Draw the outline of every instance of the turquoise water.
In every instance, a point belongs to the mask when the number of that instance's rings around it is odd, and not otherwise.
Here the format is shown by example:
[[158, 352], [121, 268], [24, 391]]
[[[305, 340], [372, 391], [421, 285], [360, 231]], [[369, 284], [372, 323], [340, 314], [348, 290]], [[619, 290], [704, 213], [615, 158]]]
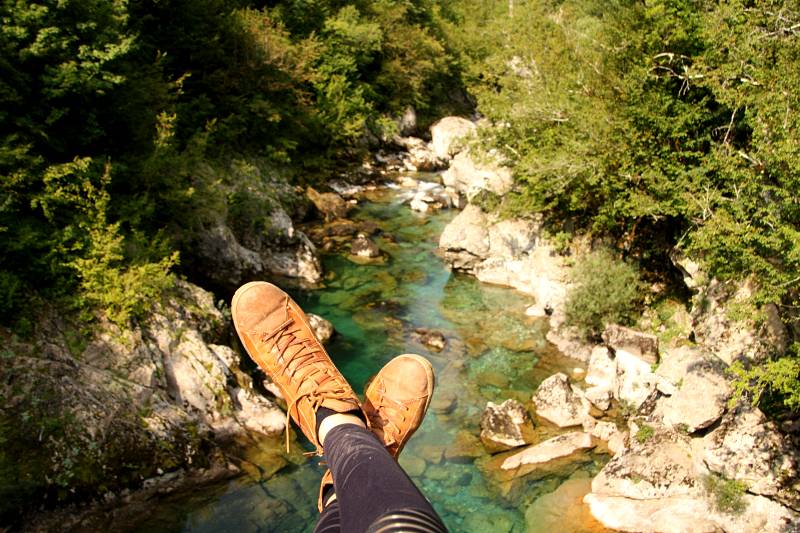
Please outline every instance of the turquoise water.
[[[432, 503], [452, 531], [505, 533], [537, 530], [537, 517], [525, 512], [538, 496], [554, 490], [566, 477], [586, 477], [598, 471], [608, 457], [588, 454], [583, 461], [567, 466], [558, 475], [539, 480], [517, 479], [510, 482], [496, 478], [478, 439], [480, 416], [487, 402], [515, 398], [529, 405], [532, 392], [542, 380], [557, 371], [572, 372], [577, 363], [560, 355], [545, 339], [546, 322], [525, 316], [524, 311], [532, 299], [513, 290], [481, 284], [470, 277], [451, 273], [435, 253], [441, 230], [456, 213], [448, 211], [422, 216], [400, 204], [395, 194], [387, 191], [362, 204], [353, 216], [356, 221], [374, 220], [383, 232], [374, 238], [388, 260], [378, 265], [357, 265], [344, 254], [334, 254], [324, 258], [326, 277], [324, 289], [291, 292], [301, 306], [332, 321], [339, 335], [326, 347], [334, 361], [359, 393], [369, 378], [396, 354], [413, 352], [429, 357], [437, 373], [437, 388], [427, 417], [399, 460]], [[323, 471], [315, 459], [305, 460], [298, 452], [312, 449], [308, 443], [294, 443], [292, 455], [284, 457], [281, 438], [251, 445], [243, 454], [252, 462], [251, 474], [197, 493], [160, 502], [138, 529], [195, 532], [226, 531], [290, 532], [312, 531], [317, 517], [316, 504], [319, 479]], [[441, 331], [448, 341], [442, 352], [431, 351], [420, 343], [413, 330], [420, 327]], [[544, 425], [536, 428], [543, 440], [558, 431]], [[282, 469], [266, 480], [255, 468]], [[597, 528], [563, 525], [562, 531], [593, 531]]]

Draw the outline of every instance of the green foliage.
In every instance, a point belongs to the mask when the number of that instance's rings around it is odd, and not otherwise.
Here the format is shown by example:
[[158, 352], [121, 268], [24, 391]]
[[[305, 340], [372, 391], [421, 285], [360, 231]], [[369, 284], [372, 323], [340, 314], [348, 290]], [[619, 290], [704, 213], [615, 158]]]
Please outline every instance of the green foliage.
[[634, 318], [640, 298], [640, 281], [638, 271], [632, 265], [617, 259], [607, 249], [599, 249], [580, 258], [570, 275], [573, 285], [567, 295], [565, 306], [567, 324], [575, 327], [587, 337], [599, 335], [608, 323], [630, 324]]
[[703, 483], [707, 494], [711, 499], [715, 509], [720, 512], [736, 515], [741, 514], [747, 507], [747, 503], [744, 499], [744, 495], [747, 489], [746, 484], [740, 481], [727, 479], [721, 476], [714, 474], [709, 474], [703, 478]]
[[654, 428], [646, 424], [642, 424], [635, 435], [636, 440], [641, 444], [645, 443], [647, 441], [654, 436], [655, 432]]
[[[800, 212], [796, 198], [800, 177], [797, 171], [800, 155], [800, 54], [796, 45], [800, 6], [795, 0], [713, 2], [709, 0], [654, 0], [646, 2], [579, 0], [514, 1], [513, 15], [508, 4], [464, 0], [445, 29], [461, 53], [466, 80], [490, 126], [482, 130], [482, 143], [500, 152], [514, 167], [516, 188], [504, 204], [518, 212], [537, 212], [613, 240], [649, 270], [669, 265], [668, 251], [676, 246], [700, 262], [711, 280], [756, 280], [752, 304], [777, 303], [785, 321], [797, 324], [800, 297]], [[783, 362], [762, 369], [752, 382], [786, 390], [782, 376], [792, 375], [791, 363]]]
[[794, 344], [788, 353], [776, 359], [767, 361], [761, 364], [746, 368], [740, 361], [736, 361], [730, 368], [730, 372], [735, 378], [732, 384], [734, 392], [730, 401], [731, 406], [747, 398], [754, 405], [760, 404], [767, 395], [775, 398], [793, 411], [800, 409], [800, 345]]

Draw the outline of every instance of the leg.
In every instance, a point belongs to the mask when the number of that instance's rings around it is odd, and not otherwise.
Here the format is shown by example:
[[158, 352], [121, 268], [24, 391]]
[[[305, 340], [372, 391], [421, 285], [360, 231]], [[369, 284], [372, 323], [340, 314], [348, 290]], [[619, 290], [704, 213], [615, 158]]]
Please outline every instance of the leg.
[[397, 531], [416, 532], [443, 532], [447, 530], [430, 504], [374, 434], [364, 428], [354, 424], [341, 424], [329, 430], [325, 439], [325, 455], [332, 472], [337, 500], [323, 510], [323, 518], [329, 506], [338, 506], [341, 530], [354, 533], [377, 531], [388, 533]]

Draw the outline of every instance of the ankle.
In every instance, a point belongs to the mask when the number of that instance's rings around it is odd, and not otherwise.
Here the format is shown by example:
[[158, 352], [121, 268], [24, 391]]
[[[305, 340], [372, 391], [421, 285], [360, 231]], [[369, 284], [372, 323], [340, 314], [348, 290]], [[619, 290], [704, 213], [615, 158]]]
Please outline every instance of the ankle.
[[347, 413], [336, 413], [325, 417], [320, 423], [318, 429], [318, 441], [320, 446], [324, 446], [324, 440], [328, 433], [334, 428], [342, 425], [349, 424], [355, 425], [366, 429], [366, 423], [358, 416], [349, 412]]

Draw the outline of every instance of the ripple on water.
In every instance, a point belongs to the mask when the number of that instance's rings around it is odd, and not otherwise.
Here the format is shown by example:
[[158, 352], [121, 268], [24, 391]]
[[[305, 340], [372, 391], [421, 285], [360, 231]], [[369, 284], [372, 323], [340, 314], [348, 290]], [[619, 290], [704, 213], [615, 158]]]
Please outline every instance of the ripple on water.
[[[407, 446], [400, 461], [453, 531], [502, 533], [545, 530], [539, 526], [553, 523], [553, 510], [537, 499], [544, 495], [564, 508], [560, 531], [601, 531], [586, 516], [579, 497], [587, 483], [581, 482], [600, 468], [606, 458], [590, 454], [543, 479], [521, 478], [505, 493], [475, 465], [488, 461], [478, 438], [480, 417], [486, 402], [515, 398], [530, 407], [531, 394], [542, 380], [556, 371], [570, 371], [577, 364], [559, 354], [545, 339], [545, 322], [525, 316], [524, 310], [532, 303], [531, 298], [509, 289], [485, 285], [468, 276], [451, 274], [434, 252], [442, 228], [456, 213], [446, 211], [423, 217], [396, 202], [392, 192], [372, 194], [373, 201], [363, 203], [353, 216], [356, 221], [374, 220], [382, 232], [374, 239], [389, 260], [381, 265], [356, 265], [339, 255], [324, 257], [324, 268], [331, 274], [324, 289], [292, 294], [307, 311], [322, 315], [333, 322], [338, 333], [327, 350], [357, 391], [363, 390], [364, 382], [394, 355], [413, 351], [429, 357], [437, 373], [437, 388], [432, 406], [421, 428]], [[315, 525], [317, 488], [323, 469], [312, 461], [301, 465], [291, 464], [264, 482], [255, 476], [241, 478], [225, 486], [203, 489], [205, 497], [195, 495], [182, 506], [173, 501], [167, 509], [154, 508], [152, 518], [165, 511], [171, 514], [170, 526], [161, 530], [208, 531], [311, 531]], [[413, 331], [420, 327], [441, 331], [448, 341], [441, 352], [431, 352]], [[541, 439], [557, 432], [551, 428], [540, 428]], [[573, 480], [562, 492], [555, 492], [566, 478]]]

